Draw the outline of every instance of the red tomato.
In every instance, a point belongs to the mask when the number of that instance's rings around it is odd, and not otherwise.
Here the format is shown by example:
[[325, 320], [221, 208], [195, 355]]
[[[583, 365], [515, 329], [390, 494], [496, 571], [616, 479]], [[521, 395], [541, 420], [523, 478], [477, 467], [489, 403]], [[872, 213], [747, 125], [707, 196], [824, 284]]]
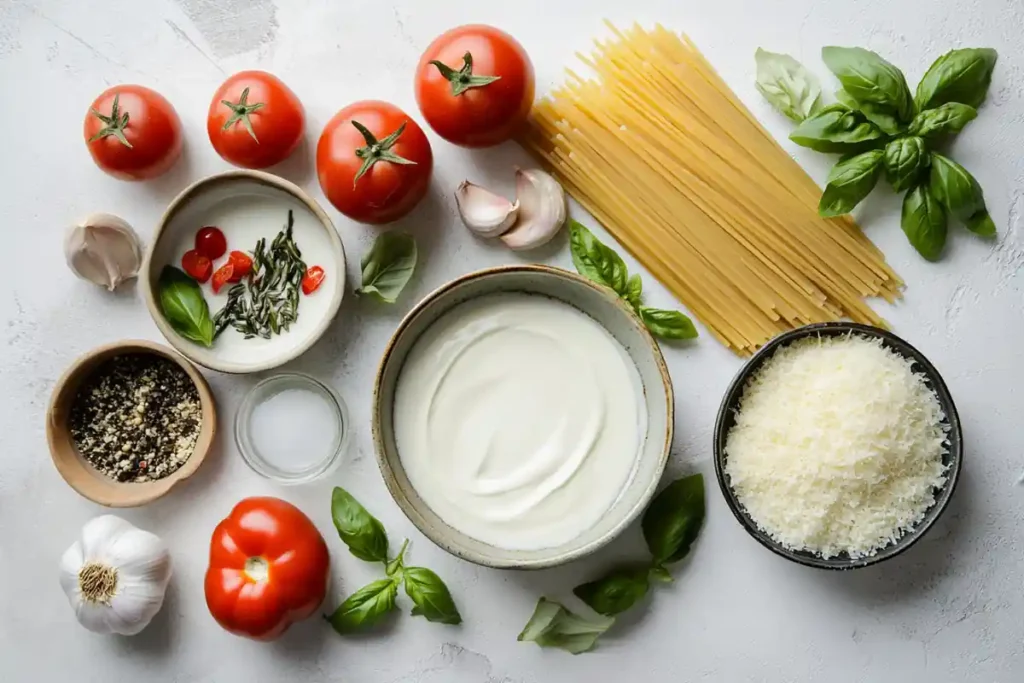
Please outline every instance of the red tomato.
[[523, 47], [511, 36], [493, 27], [482, 25], [466, 25], [448, 31], [433, 41], [421, 57], [416, 73], [415, 84], [416, 99], [424, 118], [437, 134], [452, 143], [468, 147], [483, 147], [495, 145], [510, 138], [524, 121], [533, 103], [535, 87], [533, 66]]
[[305, 295], [313, 294], [320, 286], [325, 277], [325, 273], [322, 267], [318, 266], [312, 266], [307, 269], [301, 283], [301, 289]]
[[229, 263], [232, 267], [233, 272], [229, 281], [233, 283], [241, 282], [242, 278], [251, 273], [253, 264], [251, 257], [247, 254], [243, 252], [235, 250], [230, 253], [229, 258]]
[[212, 260], [216, 260], [225, 254], [227, 250], [227, 241], [221, 230], [216, 227], [211, 226], [207, 226], [198, 231], [195, 238], [195, 248], [201, 254]]
[[205, 283], [210, 278], [213, 268], [211, 260], [196, 250], [189, 250], [183, 255], [181, 263], [184, 271], [191, 277], [201, 283]]
[[421, 128], [399, 108], [383, 101], [361, 101], [340, 110], [326, 125], [317, 145], [317, 171], [320, 185], [328, 199], [340, 212], [357, 221], [374, 224], [388, 223], [406, 214], [425, 196], [429, 185], [433, 160], [430, 145]]
[[105, 90], [92, 104], [85, 118], [83, 132], [88, 149], [95, 163], [105, 172], [120, 179], [135, 180], [153, 178], [167, 171], [180, 156], [182, 141], [180, 121], [172, 105], [159, 93], [140, 85], [119, 85]]
[[230, 260], [216, 270], [212, 277], [212, 288], [215, 293], [219, 293], [226, 283], [238, 281], [232, 279], [234, 274], [234, 266]]
[[324, 539], [309, 518], [292, 504], [274, 497], [252, 497], [240, 501], [231, 512], [215, 529], [211, 539], [209, 564], [205, 578], [205, 596], [210, 613], [221, 626], [232, 633], [260, 640], [271, 640], [281, 635], [291, 624], [314, 614], [325, 597], [329, 573], [329, 553]]
[[297, 96], [276, 76], [262, 71], [242, 71], [228, 78], [215, 93], [208, 110], [207, 129], [211, 143], [220, 156], [230, 163], [246, 168], [255, 169], [265, 168], [281, 162], [290, 155], [300, 142], [304, 127], [304, 110]]

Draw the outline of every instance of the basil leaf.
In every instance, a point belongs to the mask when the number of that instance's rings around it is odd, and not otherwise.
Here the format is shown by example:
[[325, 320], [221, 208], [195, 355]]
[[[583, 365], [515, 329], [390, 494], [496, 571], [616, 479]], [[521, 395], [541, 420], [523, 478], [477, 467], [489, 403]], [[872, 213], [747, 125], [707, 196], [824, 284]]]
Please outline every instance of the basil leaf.
[[383, 525], [366, 510], [358, 501], [342, 488], [334, 487], [332, 494], [331, 510], [334, 523], [339, 535], [354, 556], [365, 561], [387, 563], [388, 540]]
[[635, 274], [630, 276], [627, 282], [625, 298], [633, 307], [638, 309], [641, 305], [642, 289], [642, 281], [639, 274]]
[[523, 642], [534, 642], [540, 646], [560, 648], [573, 654], [577, 654], [591, 650], [594, 646], [598, 637], [614, 624], [614, 618], [601, 616], [585, 618], [568, 611], [561, 605], [542, 597], [539, 600], [534, 613], [516, 640]]
[[769, 52], [759, 48], [755, 51], [755, 60], [757, 69], [755, 87], [776, 110], [798, 123], [810, 116], [821, 108], [821, 89], [817, 78], [802, 65], [789, 55]]
[[692, 544], [699, 534], [705, 514], [704, 480], [700, 473], [673, 481], [656, 496], [643, 515], [641, 525], [644, 537], [653, 559], [653, 564], [658, 566], [678, 561], [687, 555]]
[[882, 160], [885, 153], [881, 150], [872, 150], [861, 154], [844, 158], [834, 166], [829, 175], [827, 184], [820, 201], [818, 211], [820, 216], [827, 217], [836, 216], [848, 213], [872, 191], [882, 170]]
[[627, 269], [625, 264], [616, 252], [602, 243], [584, 226], [573, 219], [569, 219], [570, 239], [570, 247], [573, 263], [579, 273], [588, 279], [611, 288], [621, 296], [626, 297], [628, 293], [627, 284]]
[[986, 48], [965, 48], [953, 50], [939, 57], [929, 68], [918, 85], [915, 99], [918, 109], [922, 111], [932, 109], [950, 102], [956, 102], [976, 108], [984, 101], [998, 56], [994, 49]]
[[879, 125], [873, 115], [894, 117], [899, 121], [909, 123], [914, 114], [914, 103], [903, 73], [876, 53], [865, 49], [829, 46], [822, 49], [822, 59], [840, 81], [845, 91], [864, 108], [868, 104], [871, 111], [863, 111], [868, 118]]
[[971, 121], [977, 117], [977, 110], [971, 106], [955, 102], [948, 102], [936, 108], [923, 111], [915, 117], [908, 130], [909, 134], [924, 137], [936, 137], [959, 132]]
[[627, 610], [644, 597], [649, 589], [648, 568], [625, 568], [614, 570], [603, 578], [577, 586], [574, 590], [574, 594], [595, 611], [606, 616], [613, 616]]
[[886, 135], [896, 135], [902, 132], [902, 126], [900, 121], [894, 113], [885, 106], [874, 103], [858, 103], [856, 110], [861, 114], [870, 122], [876, 126]]
[[394, 303], [414, 272], [417, 260], [417, 248], [414, 239], [409, 235], [402, 233], [382, 233], [375, 240], [371, 248], [361, 259], [362, 277], [362, 286], [356, 290], [356, 294], [370, 294], [387, 303]]
[[947, 233], [947, 219], [945, 211], [932, 194], [927, 183], [921, 183], [905, 194], [902, 209], [901, 226], [912, 246], [927, 260], [934, 261], [939, 259], [945, 245]]
[[920, 137], [912, 137], [899, 138], [890, 142], [884, 150], [884, 163], [887, 179], [895, 191], [900, 192], [907, 189], [916, 183], [930, 162], [930, 156], [924, 142]]
[[197, 282], [179, 269], [172, 266], [164, 266], [157, 283], [158, 297], [163, 314], [173, 329], [180, 335], [185, 338], [208, 347], [212, 346], [214, 335], [214, 326], [207, 303]]
[[995, 226], [988, 215], [981, 187], [970, 173], [954, 161], [938, 153], [932, 153], [932, 160], [929, 183], [931, 193], [941, 203], [948, 213], [974, 232], [983, 236], [995, 236]]
[[423, 615], [428, 621], [449, 624], [459, 624], [462, 620], [447, 586], [432, 570], [420, 567], [406, 567], [403, 572], [406, 593], [415, 605], [412, 611], [412, 615]]
[[876, 145], [885, 137], [885, 133], [874, 124], [870, 122], [859, 112], [853, 111], [840, 103], [826, 107], [800, 124], [788, 137], [796, 144], [826, 153], [849, 153], [862, 151]]
[[637, 310], [642, 322], [656, 338], [674, 340], [693, 339], [698, 337], [698, 332], [690, 318], [681, 312], [654, 308], [640, 305]]
[[373, 626], [394, 609], [398, 586], [394, 580], [382, 579], [373, 582], [355, 592], [347, 598], [341, 604], [327, 619], [336, 632], [344, 634]]

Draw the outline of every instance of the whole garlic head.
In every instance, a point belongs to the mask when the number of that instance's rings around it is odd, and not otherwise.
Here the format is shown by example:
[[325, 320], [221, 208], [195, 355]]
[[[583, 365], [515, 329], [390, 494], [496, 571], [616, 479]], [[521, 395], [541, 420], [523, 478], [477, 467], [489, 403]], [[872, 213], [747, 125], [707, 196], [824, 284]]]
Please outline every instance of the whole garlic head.
[[81, 224], [74, 226], [68, 231], [64, 243], [65, 257], [70, 268], [79, 277], [112, 291], [124, 281], [136, 277], [142, 262], [141, 244], [137, 234], [125, 220], [111, 214], [99, 213], [88, 216]]
[[91, 631], [106, 634], [134, 635], [144, 629], [161, 608], [171, 573], [170, 556], [163, 542], [154, 534], [139, 529], [115, 515], [103, 515], [92, 520], [83, 527], [80, 537], [62, 556], [60, 564], [60, 582], [80, 623]]

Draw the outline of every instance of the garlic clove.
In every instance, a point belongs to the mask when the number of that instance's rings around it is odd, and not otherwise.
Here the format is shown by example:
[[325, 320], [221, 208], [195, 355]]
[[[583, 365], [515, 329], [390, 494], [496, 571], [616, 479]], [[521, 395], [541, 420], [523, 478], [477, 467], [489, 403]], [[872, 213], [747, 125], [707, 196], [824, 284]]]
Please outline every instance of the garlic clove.
[[72, 227], [67, 233], [64, 243], [65, 257], [70, 268], [77, 276], [112, 291], [124, 281], [136, 277], [141, 266], [142, 258], [141, 243], [138, 236], [128, 223], [119, 217], [109, 214], [99, 213], [88, 216], [81, 224]]
[[502, 235], [516, 222], [520, 206], [518, 200], [514, 203], [480, 186], [466, 180], [461, 183], [455, 192], [455, 196], [460, 216], [467, 228], [480, 237], [491, 238]]
[[501, 236], [501, 240], [512, 250], [527, 250], [539, 247], [553, 239], [565, 222], [567, 214], [565, 193], [560, 184], [549, 174], [538, 169], [529, 169], [516, 169], [517, 200], [520, 206], [518, 222], [512, 229]]

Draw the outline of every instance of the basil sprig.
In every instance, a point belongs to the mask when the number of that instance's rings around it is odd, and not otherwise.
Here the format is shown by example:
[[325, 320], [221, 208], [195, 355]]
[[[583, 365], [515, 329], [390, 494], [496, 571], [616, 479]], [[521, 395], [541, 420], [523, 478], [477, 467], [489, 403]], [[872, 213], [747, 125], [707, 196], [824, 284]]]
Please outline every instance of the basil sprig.
[[671, 340], [695, 339], [699, 334], [691, 319], [681, 312], [654, 308], [642, 305], [642, 282], [638, 273], [630, 276], [622, 258], [612, 249], [598, 240], [589, 229], [573, 219], [569, 219], [570, 249], [574, 265], [579, 273], [592, 281], [610, 288], [630, 305], [648, 330], [657, 338]]
[[[934, 145], [960, 132], [974, 118], [988, 91], [997, 59], [997, 51], [986, 48], [955, 49], [939, 57], [928, 69], [912, 97], [903, 72], [877, 54], [863, 48], [823, 47], [822, 58], [843, 86], [834, 94], [839, 103], [826, 106], [801, 118], [793, 116], [793, 99], [782, 101], [776, 92], [762, 88], [764, 50], [754, 54], [758, 67], [757, 87], [778, 111], [800, 122], [789, 138], [799, 145], [822, 152], [844, 154], [830, 174], [818, 208], [824, 218], [848, 213], [870, 193], [882, 172], [895, 191], [906, 192], [900, 223], [909, 241], [925, 259], [935, 260], [942, 254], [947, 232], [947, 216], [951, 216], [977, 235], [988, 237], [996, 235], [996, 227], [986, 207], [982, 190], [971, 174], [956, 162], [934, 151]], [[805, 69], [786, 55], [774, 55], [790, 74], [805, 74]]]
[[173, 329], [184, 338], [207, 347], [212, 346], [215, 333], [215, 328], [207, 302], [197, 282], [179, 269], [172, 266], [164, 266], [157, 284], [157, 292], [161, 310]]
[[643, 515], [641, 525], [650, 556], [646, 563], [614, 568], [600, 578], [577, 586], [572, 592], [596, 614], [587, 616], [572, 612], [559, 603], [543, 597], [539, 600], [532, 616], [518, 637], [519, 641], [536, 642], [539, 646], [560, 648], [574, 654], [588, 651], [594, 647], [598, 638], [614, 624], [615, 616], [630, 609], [648, 594], [652, 580], [671, 583], [672, 578], [666, 566], [677, 562], [687, 556], [701, 529], [705, 515], [704, 483], [701, 473], [673, 481], [656, 496]]
[[337, 633], [344, 634], [369, 628], [380, 622], [395, 609], [398, 590], [404, 583], [406, 593], [414, 605], [410, 614], [423, 616], [429, 621], [454, 625], [461, 623], [461, 616], [445, 583], [431, 569], [405, 566], [405, 554], [408, 547], [408, 539], [403, 543], [396, 557], [388, 560], [388, 540], [383, 525], [364, 508], [350, 493], [336, 486], [332, 493], [332, 516], [340, 537], [354, 556], [365, 561], [380, 562], [384, 565], [386, 578], [377, 580], [351, 594], [329, 615], [324, 616]]

